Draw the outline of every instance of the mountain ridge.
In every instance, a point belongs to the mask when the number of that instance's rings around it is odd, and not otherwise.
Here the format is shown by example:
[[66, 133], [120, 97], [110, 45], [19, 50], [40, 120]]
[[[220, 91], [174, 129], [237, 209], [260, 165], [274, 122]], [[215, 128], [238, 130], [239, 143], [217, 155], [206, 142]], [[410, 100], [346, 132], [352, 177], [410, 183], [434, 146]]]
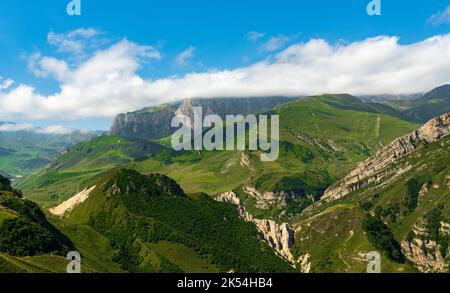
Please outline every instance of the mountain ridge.
[[[337, 183], [337, 185], [326, 190], [322, 198], [324, 200], [334, 200], [346, 195], [366, 185], [375, 180], [381, 180], [375, 175], [389, 164], [393, 163], [397, 159], [402, 157], [414, 151], [416, 147], [415, 144], [424, 141], [427, 143], [432, 143], [450, 134], [450, 112], [435, 118], [429, 121], [417, 130], [397, 139], [377, 152], [374, 156], [363, 162]], [[384, 176], [382, 174], [378, 176]]]
[[426, 94], [422, 97], [415, 101], [413, 108], [406, 112], [409, 116], [420, 121], [424, 122], [441, 113], [444, 113], [450, 111], [450, 84], [446, 84], [435, 88]]
[[292, 100], [291, 98], [283, 97], [256, 97], [254, 98], [198, 98], [186, 99], [176, 103], [170, 104], [165, 104], [154, 107], [146, 108], [133, 112], [118, 115], [114, 118], [110, 133], [128, 138], [138, 138], [148, 140], [153, 140], [163, 138], [172, 134], [174, 130], [171, 126], [171, 121], [174, 116], [183, 114], [189, 117], [193, 118], [193, 107], [203, 107], [203, 115], [216, 114], [223, 118], [227, 115], [239, 115], [257, 114], [268, 110], [276, 106]]
[[[405, 237], [412, 224], [428, 215], [435, 199], [445, 206], [437, 220], [447, 223], [444, 192], [445, 158], [444, 132], [437, 130], [447, 119], [422, 126], [389, 115], [390, 109], [367, 103], [348, 95], [327, 95], [297, 99], [271, 109], [266, 113], [280, 115], [280, 161], [264, 164], [257, 160], [258, 153], [249, 151], [223, 152], [174, 152], [162, 141], [150, 141], [105, 135], [70, 147], [50, 167], [25, 182], [24, 195], [51, 207], [87, 187], [93, 188], [87, 197], [65, 213], [63, 217], [50, 217], [51, 221], [75, 243], [76, 247], [89, 257], [89, 271], [106, 271], [105, 263], [113, 267], [112, 271], [144, 272], [219, 271], [249, 272], [292, 271], [292, 265], [304, 272], [357, 271], [365, 269], [365, 253], [377, 249], [382, 253], [383, 271], [412, 271], [419, 267], [424, 269], [443, 268], [441, 259], [435, 263], [431, 257], [440, 257], [436, 250], [445, 250], [445, 233], [438, 237], [413, 235], [411, 241]], [[356, 167], [358, 163], [375, 155], [396, 140], [408, 151], [410, 139], [401, 140], [405, 136], [414, 139], [418, 137], [434, 141], [430, 144], [417, 143], [417, 150], [393, 159], [402, 166], [418, 157], [422, 162], [437, 163], [428, 169], [425, 177], [410, 181], [426, 168], [421, 165], [416, 170], [410, 169], [400, 175], [406, 186], [389, 172], [380, 183], [372, 182], [349, 194], [331, 201], [319, 199], [326, 189]], [[435, 242], [430, 257], [423, 262], [425, 251], [417, 248], [416, 238], [430, 245]], [[86, 237], [100, 240], [105, 255], [98, 256], [99, 248], [86, 242]], [[415, 202], [415, 192], [422, 186], [427, 187], [429, 200], [422, 196]], [[173, 249], [184, 256], [173, 255]]]

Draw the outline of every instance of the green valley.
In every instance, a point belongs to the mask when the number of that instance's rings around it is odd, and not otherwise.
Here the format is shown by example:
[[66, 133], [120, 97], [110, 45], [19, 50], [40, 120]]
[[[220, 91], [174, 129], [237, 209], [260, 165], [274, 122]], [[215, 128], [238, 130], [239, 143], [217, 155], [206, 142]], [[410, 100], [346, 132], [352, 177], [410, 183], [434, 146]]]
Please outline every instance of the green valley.
[[[17, 182], [20, 194], [5, 181], [2, 188], [9, 194], [16, 192], [19, 201], [33, 200], [42, 207], [53, 230], [69, 242], [61, 246], [79, 251], [84, 258], [83, 272], [364, 272], [367, 265], [366, 254], [371, 251], [381, 252], [382, 272], [446, 271], [447, 267], [448, 180], [448, 114], [422, 125], [405, 118], [403, 114], [385, 105], [364, 101], [349, 95], [325, 95], [292, 99], [263, 113], [280, 117], [280, 156], [275, 162], [260, 162], [260, 151], [173, 151], [170, 145], [170, 137], [148, 140], [111, 134], [99, 136], [66, 148], [53, 162], [38, 172]], [[21, 255], [14, 251], [2, 250], [0, 268], [11, 271], [64, 271], [65, 258], [50, 253], [44, 247]], [[17, 217], [16, 210], [4, 209], [1, 214], [6, 222]], [[424, 262], [418, 251], [430, 257]], [[147, 111], [138, 115], [155, 115]], [[49, 246], [54, 240], [48, 234]], [[426, 251], [419, 245], [429, 245]]]
[[[66, 134], [55, 134], [39, 133], [38, 130], [23, 130], [19, 131], [0, 131], [0, 173], [14, 179], [19, 179], [34, 173], [52, 162], [57, 156], [59, 152], [70, 146], [97, 136], [101, 132], [88, 132], [76, 131]], [[5, 125], [4, 122], [0, 122], [0, 126]], [[16, 124], [7, 124], [11, 126]]]

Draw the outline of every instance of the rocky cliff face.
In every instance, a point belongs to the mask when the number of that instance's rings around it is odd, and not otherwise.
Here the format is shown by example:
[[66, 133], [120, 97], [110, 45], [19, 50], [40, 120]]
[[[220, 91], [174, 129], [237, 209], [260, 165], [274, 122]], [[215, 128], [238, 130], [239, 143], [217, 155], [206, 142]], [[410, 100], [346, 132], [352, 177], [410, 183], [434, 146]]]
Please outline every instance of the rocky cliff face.
[[188, 99], [178, 103], [143, 109], [132, 113], [120, 114], [115, 117], [111, 131], [112, 134], [130, 138], [138, 138], [150, 140], [166, 137], [172, 134], [175, 129], [171, 128], [171, 121], [174, 116], [182, 114], [193, 118], [193, 107], [203, 107], [203, 115], [217, 114], [223, 119], [228, 115], [241, 115], [258, 114], [269, 110], [278, 105], [288, 102], [291, 98], [279, 97], [266, 97], [264, 98], [225, 98], [203, 99]]
[[155, 139], [168, 136], [172, 133], [171, 124], [171, 120], [174, 115], [178, 105], [166, 105], [160, 109], [152, 108], [143, 109], [135, 112], [117, 115], [114, 120], [111, 130], [110, 129], [111, 134], [118, 135], [123, 137], [132, 138]]
[[417, 238], [410, 242], [406, 241], [402, 241], [401, 245], [402, 251], [407, 258], [416, 265], [417, 268], [422, 272], [447, 272], [447, 266], [443, 257], [440, 251], [440, 246], [435, 242], [437, 241], [424, 240]]
[[407, 170], [398, 170], [394, 168], [389, 169], [388, 167], [397, 160], [411, 153], [422, 143], [431, 144], [450, 134], [450, 112], [433, 119], [428, 122], [419, 129], [395, 140], [391, 143], [380, 150], [373, 156], [362, 163], [336, 184], [326, 190], [322, 198], [324, 201], [330, 201], [338, 199], [354, 191], [364, 187], [373, 182], [380, 182], [386, 177], [391, 175], [395, 172], [397, 176], [405, 172]]
[[243, 115], [256, 114], [267, 111], [280, 104], [285, 103], [291, 100], [290, 98], [278, 97], [267, 97], [263, 98], [225, 98], [203, 99], [189, 99], [182, 101], [177, 111], [192, 118], [193, 116], [193, 107], [203, 107], [203, 115], [210, 115], [214, 114], [218, 115], [224, 120], [226, 115]]
[[[409, 261], [415, 264], [418, 269], [422, 272], [447, 272], [448, 268], [448, 263], [445, 256], [450, 254], [450, 248], [446, 248], [446, 252], [443, 252], [443, 247], [436, 241], [429, 239], [429, 234], [423, 224], [423, 223], [414, 225], [413, 229], [412, 229], [414, 237], [409, 241], [404, 239], [401, 243], [402, 251]], [[440, 233], [442, 236], [446, 236], [450, 235], [450, 224], [441, 221]]]
[[277, 254], [291, 263], [294, 263], [294, 258], [290, 250], [294, 242], [294, 231], [287, 223], [279, 224], [274, 221], [265, 219], [257, 219], [247, 212], [240, 204], [240, 200], [234, 192], [226, 192], [216, 197], [216, 201], [237, 205], [237, 212], [240, 218], [241, 218], [245, 221], [254, 223], [260, 233], [262, 239], [274, 249]]

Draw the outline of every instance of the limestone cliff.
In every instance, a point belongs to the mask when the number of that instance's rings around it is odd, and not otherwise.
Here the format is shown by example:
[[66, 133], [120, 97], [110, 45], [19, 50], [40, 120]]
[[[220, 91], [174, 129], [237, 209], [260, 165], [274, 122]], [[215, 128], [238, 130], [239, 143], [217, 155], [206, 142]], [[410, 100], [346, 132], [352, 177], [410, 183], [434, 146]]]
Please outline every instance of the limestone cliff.
[[174, 116], [182, 114], [187, 116], [193, 118], [193, 107], [202, 107], [204, 116], [206, 115], [215, 114], [224, 119], [226, 115], [241, 115], [258, 114], [269, 110], [276, 106], [287, 102], [292, 99], [284, 97], [266, 97], [258, 98], [219, 98], [203, 99], [199, 98], [191, 99], [187, 99], [177, 103], [146, 108], [135, 112], [116, 115], [110, 133], [129, 138], [139, 138], [148, 140], [152, 140], [166, 137], [172, 134], [175, 129], [171, 128], [171, 121]]
[[[445, 257], [450, 255], [450, 248], [447, 248], [444, 253], [445, 248], [436, 241], [430, 239], [429, 234], [423, 223], [417, 223], [412, 230], [412, 239], [408, 240], [402, 240], [401, 245], [402, 251], [409, 261], [413, 262], [418, 269], [422, 272], [447, 272], [449, 267]], [[450, 236], [450, 224], [444, 222], [440, 222], [441, 227], [439, 233], [443, 236]]]
[[241, 218], [245, 221], [254, 223], [260, 233], [262, 239], [275, 250], [276, 253], [291, 263], [294, 263], [294, 258], [290, 250], [294, 242], [294, 231], [287, 223], [279, 224], [274, 221], [266, 219], [257, 219], [247, 212], [240, 204], [240, 200], [234, 192], [227, 192], [217, 196], [216, 199], [218, 201], [237, 205], [237, 212], [240, 218]]
[[117, 115], [114, 120], [110, 132], [115, 135], [118, 135], [123, 137], [132, 138], [154, 139], [168, 136], [172, 133], [171, 124], [171, 120], [175, 113], [177, 105], [164, 105], [159, 107], [146, 108], [135, 112]]
[[450, 112], [433, 119], [426, 123], [419, 129], [395, 140], [381, 149], [373, 156], [362, 163], [336, 184], [327, 189], [323, 195], [322, 200], [331, 201], [342, 197], [354, 191], [364, 187], [373, 182], [380, 182], [385, 178], [395, 173], [397, 176], [407, 170], [397, 170], [394, 168], [389, 169], [388, 167], [397, 160], [411, 153], [422, 143], [429, 144], [437, 141], [446, 136], [450, 133]]

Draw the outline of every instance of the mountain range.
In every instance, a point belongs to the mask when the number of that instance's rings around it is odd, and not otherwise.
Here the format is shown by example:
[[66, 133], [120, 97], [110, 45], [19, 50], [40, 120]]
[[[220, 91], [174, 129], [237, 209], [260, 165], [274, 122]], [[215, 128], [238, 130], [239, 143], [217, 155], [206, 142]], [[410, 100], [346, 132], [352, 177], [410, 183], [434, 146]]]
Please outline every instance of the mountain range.
[[373, 102], [382, 103], [390, 106], [401, 112], [412, 120], [416, 121], [425, 122], [443, 113], [450, 111], [450, 85], [446, 84], [433, 89], [429, 92], [424, 94], [398, 95], [364, 96], [362, 99], [369, 102]]
[[[67, 250], [78, 250], [83, 257], [83, 272], [365, 272], [367, 265], [367, 252], [378, 251], [381, 255], [382, 272], [448, 272], [450, 261], [448, 243], [450, 232], [450, 140], [450, 111], [445, 106], [449, 99], [448, 86], [442, 86], [420, 97], [408, 99], [409, 109], [399, 107], [395, 99], [367, 97], [362, 99], [344, 93], [299, 98], [193, 99], [119, 115], [115, 118], [110, 134], [92, 137], [66, 148], [45, 168], [20, 180], [12, 188], [8, 179], [2, 177], [0, 183], [0, 232], [31, 226], [36, 228], [34, 239], [46, 239], [42, 247], [29, 246], [18, 251], [10, 248], [33, 242], [26, 235], [15, 233], [0, 235], [0, 271], [57, 272], [65, 270]], [[170, 119], [177, 113], [191, 115], [194, 106], [203, 106], [205, 114], [276, 114], [280, 116], [280, 156], [276, 162], [260, 162], [259, 151], [174, 151], [170, 145]]]
[[[46, 165], [52, 162], [59, 152], [70, 146], [83, 141], [88, 140], [103, 133], [104, 132], [84, 131], [75, 131], [68, 133], [61, 134], [45, 133], [37, 129], [9, 130], [6, 128], [0, 131], [0, 173], [11, 178], [19, 178], [30, 174], [41, 169]], [[0, 126], [5, 125], [14, 126], [16, 123], [6, 122], [0, 122]]]

